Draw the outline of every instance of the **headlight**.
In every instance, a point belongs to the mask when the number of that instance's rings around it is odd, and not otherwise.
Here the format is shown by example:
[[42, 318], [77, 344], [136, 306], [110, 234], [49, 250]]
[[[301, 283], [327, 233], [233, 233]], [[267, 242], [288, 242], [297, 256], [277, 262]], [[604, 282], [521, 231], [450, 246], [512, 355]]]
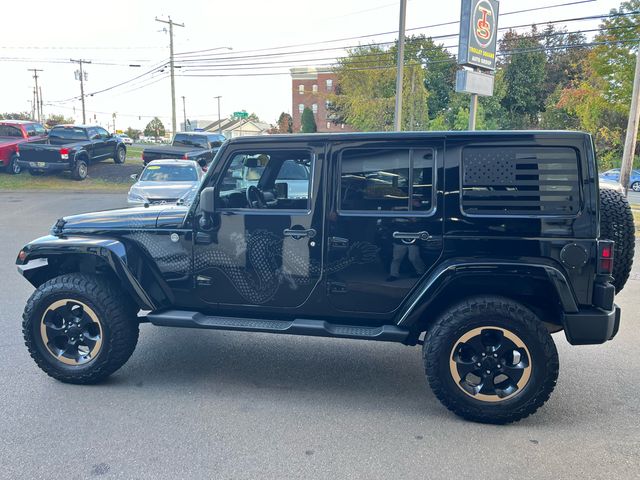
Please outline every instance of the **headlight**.
[[136, 192], [130, 191], [128, 195], [128, 201], [131, 202], [139, 203], [143, 203], [147, 202], [147, 198], [141, 194]]

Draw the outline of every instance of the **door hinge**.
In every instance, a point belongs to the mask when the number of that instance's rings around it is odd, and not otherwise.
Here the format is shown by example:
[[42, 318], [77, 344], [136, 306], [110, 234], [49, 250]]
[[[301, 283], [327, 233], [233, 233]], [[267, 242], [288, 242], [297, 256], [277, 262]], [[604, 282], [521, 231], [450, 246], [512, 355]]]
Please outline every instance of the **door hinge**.
[[333, 294], [338, 294], [347, 293], [347, 287], [346, 283], [342, 282], [328, 282], [327, 285], [327, 289], [328, 293]]

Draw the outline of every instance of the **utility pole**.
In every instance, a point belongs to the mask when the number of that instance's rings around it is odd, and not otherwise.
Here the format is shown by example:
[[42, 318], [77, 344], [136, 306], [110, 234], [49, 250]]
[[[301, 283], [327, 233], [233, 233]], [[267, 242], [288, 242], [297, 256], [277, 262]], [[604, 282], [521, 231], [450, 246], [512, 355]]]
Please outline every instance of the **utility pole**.
[[182, 96], [183, 107], [184, 131], [188, 131], [187, 126], [186, 108], [185, 101], [185, 96]]
[[174, 59], [173, 32], [173, 25], [185, 28], [184, 27], [184, 24], [180, 24], [172, 21], [169, 15], [168, 21], [155, 18], [156, 21], [167, 24], [169, 25], [170, 47], [170, 68], [171, 90], [172, 112], [172, 125], [173, 133], [175, 134], [177, 130], [176, 127], [176, 116], [175, 93]]
[[397, 67], [396, 90], [394, 125], [394, 131], [401, 131], [402, 102], [402, 98], [404, 55], [405, 31], [407, 0], [400, 0], [399, 36], [398, 38]]
[[627, 195], [630, 181], [630, 176], [633, 165], [634, 156], [635, 152], [640, 114], [640, 45], [637, 54], [632, 97], [624, 148], [622, 163], [620, 173], [620, 180], [626, 196]]
[[81, 96], [82, 112], [83, 124], [86, 124], [85, 99], [84, 90], [84, 78], [83, 63], [90, 64], [92, 62], [82, 59], [76, 60], [70, 59], [71, 62], [79, 64], [79, 77], [81, 89]]
[[28, 71], [32, 71], [34, 75], [33, 76], [35, 83], [34, 96], [35, 94], [35, 102], [37, 114], [37, 118], [38, 122], [42, 122], [41, 113], [41, 101], [38, 94], [39, 90], [38, 83], [38, 72], [42, 72], [43, 70], [33, 68], [35, 69], [28, 69]]
[[217, 99], [218, 115], [218, 133], [220, 134], [222, 133], [221, 128], [221, 121], [220, 106], [220, 102], [221, 96], [216, 96], [215, 99]]
[[45, 118], [44, 119], [43, 102], [42, 89], [40, 85], [39, 88], [39, 104], [40, 116], [43, 122], [44, 122]]

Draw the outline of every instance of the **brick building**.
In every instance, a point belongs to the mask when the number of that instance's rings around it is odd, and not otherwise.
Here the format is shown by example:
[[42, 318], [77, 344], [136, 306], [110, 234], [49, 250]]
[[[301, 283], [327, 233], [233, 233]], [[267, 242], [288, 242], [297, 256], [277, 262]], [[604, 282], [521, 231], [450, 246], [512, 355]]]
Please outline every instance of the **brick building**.
[[343, 124], [335, 124], [330, 120], [328, 108], [328, 96], [335, 92], [336, 84], [336, 75], [327, 69], [309, 67], [291, 68], [292, 86], [292, 106], [293, 132], [299, 132], [301, 128], [301, 116], [305, 107], [311, 109], [314, 115], [318, 132], [341, 132], [354, 130]]

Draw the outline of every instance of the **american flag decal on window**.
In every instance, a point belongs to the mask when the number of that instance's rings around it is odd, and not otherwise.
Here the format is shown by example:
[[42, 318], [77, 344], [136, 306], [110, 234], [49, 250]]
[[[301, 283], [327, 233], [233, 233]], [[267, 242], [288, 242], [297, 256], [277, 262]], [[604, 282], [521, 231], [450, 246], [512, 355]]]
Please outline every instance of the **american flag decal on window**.
[[463, 155], [462, 178], [462, 207], [465, 213], [485, 215], [572, 215], [578, 213], [580, 206], [579, 165], [576, 151], [570, 148], [520, 147], [499, 148], [488, 147], [465, 148]]

